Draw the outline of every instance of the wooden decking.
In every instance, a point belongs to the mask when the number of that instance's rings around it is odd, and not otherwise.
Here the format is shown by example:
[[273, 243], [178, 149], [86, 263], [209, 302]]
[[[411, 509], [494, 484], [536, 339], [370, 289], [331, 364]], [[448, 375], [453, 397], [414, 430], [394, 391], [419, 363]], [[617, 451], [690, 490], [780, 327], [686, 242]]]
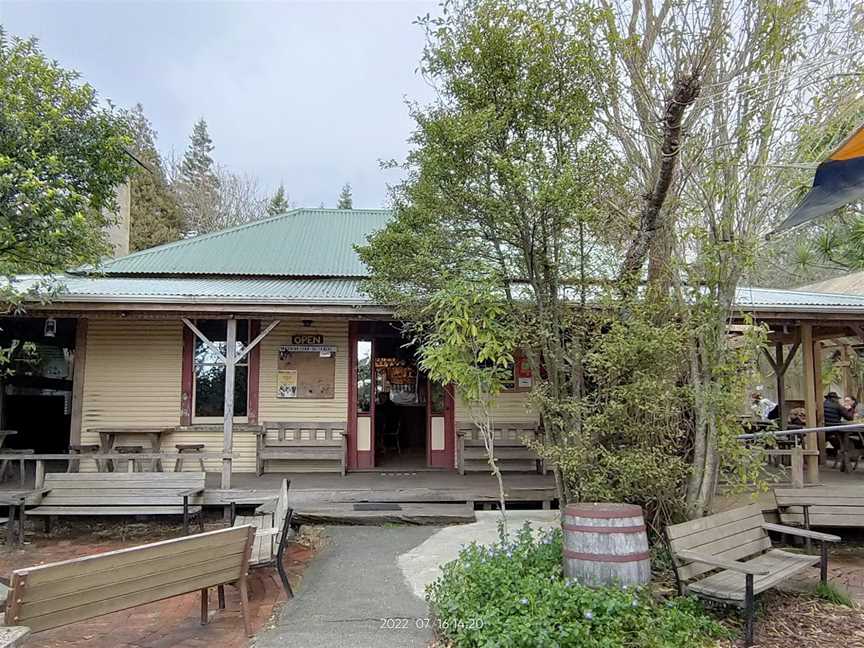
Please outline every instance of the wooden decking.
[[[475, 506], [491, 505], [498, 500], [497, 484], [491, 476], [479, 474], [463, 475], [447, 472], [419, 471], [415, 472], [366, 472], [350, 473], [344, 477], [331, 474], [298, 474], [276, 473], [261, 475], [238, 473], [233, 475], [234, 488], [229, 491], [219, 490], [219, 474], [209, 474], [204, 504], [217, 505], [231, 502], [254, 504], [274, 496], [282, 478], [290, 479], [289, 500], [300, 521], [319, 523], [379, 524], [386, 523], [445, 524], [472, 521]], [[524, 474], [505, 475], [506, 500], [510, 505], [548, 507], [555, 498], [554, 480], [550, 475]]]

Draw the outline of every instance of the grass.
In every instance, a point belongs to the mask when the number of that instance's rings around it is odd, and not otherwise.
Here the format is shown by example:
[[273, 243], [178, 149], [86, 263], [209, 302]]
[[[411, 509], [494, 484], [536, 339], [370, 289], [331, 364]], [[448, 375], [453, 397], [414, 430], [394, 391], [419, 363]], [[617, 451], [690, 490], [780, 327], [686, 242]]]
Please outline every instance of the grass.
[[818, 598], [833, 604], [853, 608], [854, 604], [850, 596], [844, 591], [835, 586], [830, 583], [824, 583], [820, 582], [816, 587], [813, 594]]

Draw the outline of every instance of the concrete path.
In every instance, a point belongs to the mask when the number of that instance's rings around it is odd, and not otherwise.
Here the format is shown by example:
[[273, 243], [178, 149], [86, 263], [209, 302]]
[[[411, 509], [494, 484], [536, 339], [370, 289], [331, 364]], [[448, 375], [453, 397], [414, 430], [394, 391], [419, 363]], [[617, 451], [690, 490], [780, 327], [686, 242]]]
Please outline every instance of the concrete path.
[[425, 622], [428, 615], [426, 603], [412, 593], [397, 563], [398, 556], [419, 545], [439, 529], [435, 527], [343, 527], [326, 527], [327, 544], [305, 572], [295, 599], [283, 606], [277, 626], [259, 634], [252, 645], [258, 648], [283, 648], [287, 646], [326, 648], [422, 648], [432, 639], [432, 633]]
[[[476, 523], [444, 527], [435, 533], [419, 545], [399, 557], [398, 562], [403, 574], [411, 589], [417, 597], [424, 598], [426, 586], [437, 578], [440, 572], [440, 566], [457, 558], [461, 546], [476, 542], [480, 544], [492, 544], [498, 540], [498, 524], [501, 514], [491, 511], [476, 511]], [[512, 534], [522, 528], [527, 520], [535, 530], [557, 527], [560, 523], [560, 515], [558, 510], [519, 510], [507, 512], [508, 532]]]

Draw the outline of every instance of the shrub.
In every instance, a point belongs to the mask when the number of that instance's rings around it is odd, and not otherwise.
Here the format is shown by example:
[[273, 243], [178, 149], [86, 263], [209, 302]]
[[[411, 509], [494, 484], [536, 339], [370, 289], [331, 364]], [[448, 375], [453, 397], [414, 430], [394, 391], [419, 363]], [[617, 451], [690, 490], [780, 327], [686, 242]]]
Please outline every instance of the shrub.
[[527, 523], [513, 538], [507, 538], [501, 530], [499, 541], [490, 546], [472, 544], [462, 549], [458, 558], [443, 567], [441, 576], [427, 588], [427, 599], [436, 618], [436, 629], [441, 637], [452, 642], [458, 648], [488, 648], [621, 647], [644, 648], [705, 645], [713, 638], [726, 636], [726, 630], [706, 614], [693, 598], [677, 598], [662, 602], [655, 600], [646, 588], [588, 588], [563, 577], [561, 530], [534, 534]]

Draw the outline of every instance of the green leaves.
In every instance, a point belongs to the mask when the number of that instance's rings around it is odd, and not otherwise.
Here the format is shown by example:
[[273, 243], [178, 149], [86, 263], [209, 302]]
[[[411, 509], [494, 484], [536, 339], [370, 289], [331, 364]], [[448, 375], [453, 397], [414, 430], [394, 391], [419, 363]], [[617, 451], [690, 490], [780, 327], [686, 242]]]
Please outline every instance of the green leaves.
[[592, 589], [564, 579], [562, 571], [562, 538], [560, 529], [534, 533], [527, 524], [516, 533], [489, 546], [471, 544], [462, 549], [457, 559], [443, 566], [441, 576], [427, 588], [427, 599], [436, 618], [436, 631], [458, 648], [492, 647], [501, 648], [657, 648], [705, 646], [728, 634], [723, 627], [706, 614], [695, 600], [686, 597], [657, 601], [648, 589], [634, 588], [622, 589], [613, 587]]
[[513, 362], [513, 355], [517, 342], [514, 325], [506, 317], [502, 297], [494, 286], [455, 278], [448, 286], [433, 293], [424, 311], [425, 318], [420, 326], [420, 365], [433, 381], [456, 384], [462, 396], [470, 402], [493, 399], [501, 390], [506, 379], [513, 376], [507, 369]]
[[62, 68], [42, 55], [35, 41], [7, 37], [0, 28], [0, 271], [6, 274], [55, 272], [86, 263], [96, 263], [108, 250], [103, 231], [116, 205], [115, 190], [128, 176], [132, 164], [125, 150], [130, 141], [125, 125], [112, 110], [101, 106], [93, 88], [79, 82], [79, 73]]

